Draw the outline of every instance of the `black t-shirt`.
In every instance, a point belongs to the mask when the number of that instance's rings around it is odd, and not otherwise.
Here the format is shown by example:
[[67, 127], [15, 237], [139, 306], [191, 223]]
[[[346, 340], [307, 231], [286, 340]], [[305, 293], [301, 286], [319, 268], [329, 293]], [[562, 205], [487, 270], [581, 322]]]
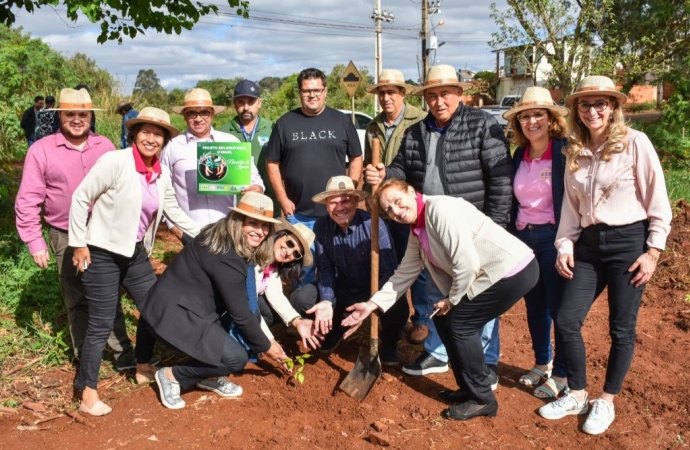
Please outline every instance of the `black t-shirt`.
[[350, 158], [361, 156], [362, 152], [357, 132], [348, 115], [326, 106], [322, 113], [316, 116], [306, 116], [299, 108], [287, 113], [277, 120], [271, 134], [265, 153], [267, 161], [279, 162], [287, 196], [295, 205], [295, 212], [310, 216], [320, 216], [326, 214], [325, 206], [312, 202], [311, 197], [325, 190], [328, 179], [333, 176], [346, 175], [346, 156]]

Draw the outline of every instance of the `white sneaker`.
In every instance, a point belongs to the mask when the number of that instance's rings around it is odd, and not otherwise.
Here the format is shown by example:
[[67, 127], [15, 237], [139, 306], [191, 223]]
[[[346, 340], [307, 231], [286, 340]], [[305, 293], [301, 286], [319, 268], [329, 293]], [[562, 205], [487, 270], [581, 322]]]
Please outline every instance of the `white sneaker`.
[[219, 377], [215, 380], [207, 379], [200, 381], [196, 384], [198, 388], [214, 392], [223, 397], [229, 398], [241, 396], [243, 392], [242, 387], [228, 380], [224, 377]]
[[583, 427], [583, 431], [591, 435], [598, 435], [606, 431], [613, 421], [615, 417], [614, 405], [602, 399], [595, 399], [592, 403], [591, 411], [586, 420]]
[[581, 402], [577, 400], [573, 394], [569, 393], [568, 394], [555, 401], [545, 405], [539, 408], [539, 413], [543, 418], [553, 420], [560, 419], [568, 415], [579, 415], [584, 414], [589, 410], [588, 399], [588, 394], [585, 392], [585, 399]]

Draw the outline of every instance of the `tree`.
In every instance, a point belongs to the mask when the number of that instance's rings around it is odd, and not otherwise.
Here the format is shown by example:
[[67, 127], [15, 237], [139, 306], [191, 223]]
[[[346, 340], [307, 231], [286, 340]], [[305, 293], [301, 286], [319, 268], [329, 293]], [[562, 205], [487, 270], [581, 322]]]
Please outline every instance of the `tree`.
[[206, 89], [210, 94], [215, 104], [219, 105], [232, 106], [233, 102], [234, 89], [237, 83], [244, 78], [237, 77], [232, 79], [223, 79], [219, 78], [208, 80], [202, 80], [197, 83], [196, 87]]
[[284, 78], [274, 77], [263, 77], [258, 83], [259, 87], [264, 91], [274, 91], [278, 89], [284, 81]]
[[491, 17], [499, 27], [499, 31], [492, 33], [492, 40], [488, 43], [495, 49], [503, 49], [512, 62], [512, 68], [520, 64], [530, 66], [536, 84], [536, 67], [543, 56], [552, 67], [549, 74], [549, 87], [554, 88], [558, 87], [568, 94], [582, 77], [588, 73], [594, 54], [592, 50], [595, 42], [595, 38], [601, 30], [613, 0], [512, 0], [507, 0], [510, 10], [503, 12], [499, 11], [495, 3], [491, 3]]
[[497, 85], [497, 76], [495, 71], [490, 71], [486, 70], [484, 71], [480, 71], [475, 74], [474, 79], [477, 80], [482, 80], [487, 83], [488, 91], [490, 96], [495, 99], [496, 95]]
[[[115, 40], [122, 44], [123, 36], [133, 38], [139, 33], [152, 29], [169, 34], [180, 34], [183, 28], [189, 30], [204, 16], [218, 13], [218, 6], [191, 0], [106, 0], [102, 1], [92, 0], [5, 0], [0, 3], [0, 24], [11, 26], [16, 20], [12, 8], [24, 9], [29, 12], [41, 7], [63, 5], [67, 11], [66, 17], [75, 22], [81, 12], [91, 23], [100, 23], [101, 32], [97, 39], [100, 44], [110, 40]], [[236, 9], [238, 15], [248, 18], [248, 0], [227, 0], [229, 6]]]
[[154, 106], [159, 108], [165, 105], [167, 101], [167, 94], [160, 82], [160, 80], [153, 69], [140, 69], [137, 76], [133, 90], [135, 101], [140, 101], [147, 105]]

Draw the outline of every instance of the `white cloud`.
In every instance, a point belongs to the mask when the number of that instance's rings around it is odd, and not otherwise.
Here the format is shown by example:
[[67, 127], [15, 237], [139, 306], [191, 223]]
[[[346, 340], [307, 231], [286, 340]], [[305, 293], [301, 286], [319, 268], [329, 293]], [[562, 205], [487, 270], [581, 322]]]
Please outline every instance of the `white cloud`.
[[[266, 76], [287, 76], [307, 67], [317, 67], [327, 72], [336, 64], [347, 64], [350, 59], [359, 67], [367, 67], [373, 74], [374, 62], [374, 25], [370, 17], [373, 7], [372, 0], [250, 0], [250, 21], [240, 18], [221, 0], [213, 0], [221, 8], [221, 15], [204, 17], [192, 31], [185, 31], [180, 35], [165, 35], [152, 31], [133, 40], [126, 38], [120, 46], [115, 41], [97, 45], [98, 27], [81, 18], [74, 24], [66, 20], [63, 11], [45, 7], [32, 14], [17, 10], [17, 26], [44, 40], [67, 56], [80, 52], [95, 60], [99, 66], [111, 72], [120, 82], [125, 93], [131, 91], [139, 69], [154, 69], [166, 89], [177, 87], [190, 88], [200, 79], [243, 77], [258, 80]], [[447, 0], [441, 7], [441, 13], [431, 16], [432, 27], [443, 19], [445, 25], [434, 28], [440, 42], [446, 42], [436, 53], [436, 62], [477, 70], [494, 69], [495, 57], [487, 43], [496, 26], [489, 17], [489, 2], [462, 0]], [[382, 0], [382, 8], [394, 11], [395, 23], [383, 25], [383, 66], [401, 69], [407, 78], [417, 79], [419, 75], [421, 44], [418, 36], [421, 25], [421, 3], [413, 0]], [[505, 9], [505, 0], [498, 0], [498, 6]], [[295, 21], [313, 23], [309, 25], [291, 23]], [[316, 25], [330, 23], [328, 28]]]

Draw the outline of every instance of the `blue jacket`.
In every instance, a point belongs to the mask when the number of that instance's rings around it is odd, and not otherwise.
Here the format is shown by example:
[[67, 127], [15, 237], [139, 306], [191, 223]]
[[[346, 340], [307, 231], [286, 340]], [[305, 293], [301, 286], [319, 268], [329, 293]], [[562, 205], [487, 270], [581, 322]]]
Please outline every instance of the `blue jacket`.
[[120, 148], [123, 149], [130, 147], [130, 146], [127, 140], [128, 136], [128, 130], [125, 125], [128, 120], [138, 117], [138, 113], [135, 109], [130, 109], [123, 117], [122, 122], [121, 135], [121, 139]]
[[[568, 145], [567, 139], [559, 139], [553, 138], [552, 177], [552, 189], [555, 223], [557, 229], [560, 221], [564, 192], [564, 181], [566, 157], [563, 153], [563, 149]], [[513, 173], [516, 174], [524, 155], [525, 147], [518, 147], [513, 156]], [[513, 232], [516, 230], [515, 225], [518, 209], [518, 202], [515, 196], [513, 196], [510, 225], [509, 229]]]

